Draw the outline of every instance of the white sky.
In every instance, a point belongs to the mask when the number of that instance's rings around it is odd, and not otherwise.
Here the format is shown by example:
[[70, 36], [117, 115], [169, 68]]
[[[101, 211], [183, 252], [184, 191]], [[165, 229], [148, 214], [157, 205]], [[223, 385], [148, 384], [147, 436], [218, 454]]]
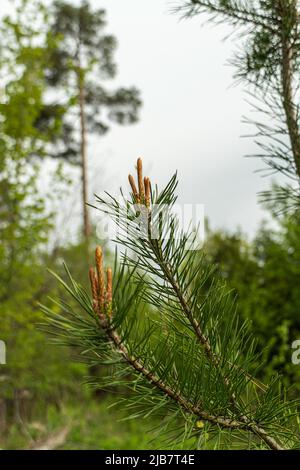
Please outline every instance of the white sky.
[[[249, 235], [253, 235], [261, 218], [266, 215], [257, 203], [257, 192], [269, 187], [271, 179], [253, 172], [262, 166], [261, 160], [242, 158], [246, 154], [252, 153], [255, 148], [251, 140], [240, 137], [249, 131], [241, 123], [242, 115], [249, 115], [249, 107], [244, 100], [245, 96], [242, 87], [232, 87], [232, 68], [226, 65], [234, 47], [230, 41], [222, 41], [229, 31], [226, 27], [203, 25], [204, 18], [180, 21], [178, 16], [170, 14], [171, 3], [167, 0], [91, 0], [92, 6], [107, 8], [108, 33], [116, 34], [119, 44], [116, 56], [119, 72], [116, 83], [125, 86], [134, 85], [140, 89], [144, 105], [141, 111], [141, 120], [137, 125], [123, 127], [115, 125], [106, 137], [90, 139], [89, 154], [89, 169], [91, 176], [91, 191], [98, 192], [108, 188], [110, 192], [127, 183], [127, 173], [132, 170], [137, 156], [143, 156], [145, 169], [152, 180], [164, 184], [177, 168], [179, 175], [179, 202], [205, 204], [205, 212], [212, 226], [233, 229], [238, 226]], [[1, 14], [11, 11], [10, 0], [1, 0]]]

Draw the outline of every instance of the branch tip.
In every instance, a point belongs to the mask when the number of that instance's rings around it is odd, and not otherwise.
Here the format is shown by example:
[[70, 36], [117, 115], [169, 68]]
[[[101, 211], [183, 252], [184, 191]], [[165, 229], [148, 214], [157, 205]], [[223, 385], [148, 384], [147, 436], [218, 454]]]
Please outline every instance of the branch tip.
[[142, 172], [143, 174], [142, 167], [142, 159], [140, 158], [138, 158], [137, 163], [137, 172], [138, 182], [140, 201], [143, 202], [144, 200], [145, 193], [144, 189], [143, 178]]
[[145, 193], [145, 201], [146, 207], [150, 207], [151, 200], [151, 196], [150, 181], [149, 177], [145, 177], [144, 179]]
[[92, 266], [89, 270], [89, 275], [91, 287], [93, 302], [93, 308], [100, 318], [104, 315], [111, 317], [112, 313], [112, 269], [107, 267], [106, 274], [106, 286], [105, 284], [103, 264], [103, 252], [101, 247], [97, 245], [95, 252], [95, 261], [97, 274]]
[[104, 306], [105, 292], [104, 274], [103, 267], [103, 252], [101, 247], [97, 245], [95, 252], [95, 258], [97, 274], [98, 282], [98, 297], [99, 307], [102, 314], [103, 304]]
[[95, 271], [93, 267], [90, 267], [89, 271], [89, 275], [91, 287], [93, 301], [97, 301], [98, 285], [97, 279]]
[[135, 184], [135, 183], [134, 179], [132, 175], [129, 175], [128, 178], [130, 185], [132, 189], [132, 191], [135, 201], [139, 203], [139, 196], [137, 188]]

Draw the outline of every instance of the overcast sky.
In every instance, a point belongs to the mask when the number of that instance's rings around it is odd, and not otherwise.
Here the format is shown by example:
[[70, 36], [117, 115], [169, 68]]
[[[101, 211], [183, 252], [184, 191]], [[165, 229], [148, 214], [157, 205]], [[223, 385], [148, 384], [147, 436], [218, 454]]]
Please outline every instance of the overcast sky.
[[[243, 158], [245, 154], [253, 152], [254, 147], [250, 140], [240, 137], [248, 131], [241, 122], [242, 115], [249, 115], [249, 110], [242, 87], [233, 87], [232, 68], [226, 65], [234, 47], [231, 41], [222, 41], [230, 29], [203, 24], [204, 18], [180, 21], [178, 16], [169, 13], [173, 2], [163, 0], [91, 0], [92, 6], [107, 8], [108, 32], [116, 35], [119, 43], [116, 56], [119, 73], [115, 83], [126, 86], [134, 85], [140, 89], [144, 103], [138, 124], [131, 126], [114, 126], [111, 132], [103, 138], [94, 137], [90, 140], [89, 153], [89, 169], [92, 181], [91, 190], [99, 193], [103, 188], [113, 190], [121, 184], [127, 184], [128, 170], [132, 171], [136, 158], [142, 155], [147, 173], [154, 181], [164, 184], [177, 168], [179, 176], [179, 198], [181, 202], [205, 204], [205, 212], [213, 227], [240, 228], [251, 236], [265, 214], [257, 203], [257, 193], [269, 187], [271, 180], [254, 172], [263, 165], [259, 160]], [[2, 12], [8, 11], [6, 6], [11, 2], [1, 0]]]

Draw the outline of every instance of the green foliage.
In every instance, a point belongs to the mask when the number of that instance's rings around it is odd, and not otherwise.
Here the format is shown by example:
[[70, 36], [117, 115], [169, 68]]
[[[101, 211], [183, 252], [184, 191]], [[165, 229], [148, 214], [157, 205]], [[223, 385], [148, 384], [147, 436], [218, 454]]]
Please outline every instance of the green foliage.
[[209, 232], [205, 248], [209, 261], [218, 265], [222, 276], [238, 294], [239, 311], [242, 317], [251, 320], [253, 330], [258, 340], [258, 350], [263, 350], [267, 344], [269, 346], [264, 354], [264, 365], [261, 375], [267, 377], [276, 371], [282, 373], [285, 384], [294, 385], [294, 389], [299, 389], [299, 366], [291, 364], [292, 342], [300, 337], [299, 311], [300, 305], [300, 293], [298, 287], [300, 283], [300, 233], [299, 212], [290, 216], [276, 216], [275, 220], [279, 226], [273, 229], [268, 226], [263, 225], [252, 242], [247, 242], [241, 234], [230, 234], [219, 232]]
[[[0, 289], [1, 317], [0, 338], [5, 341], [7, 352], [7, 364], [1, 368], [1, 400], [5, 399], [16, 411], [21, 393], [26, 392], [27, 400], [34, 402], [40, 395], [47, 399], [60, 400], [64, 390], [70, 389], [71, 377], [82, 377], [83, 368], [66, 363], [67, 355], [63, 351], [59, 354], [49, 345], [45, 335], [37, 330], [37, 323], [41, 321], [41, 314], [38, 307], [38, 302], [45, 298], [49, 289], [45, 278], [44, 263], [44, 256], [53, 222], [45, 203], [38, 190], [38, 180], [40, 176], [40, 166], [34, 156], [44, 156], [47, 152], [47, 145], [55, 127], [42, 131], [37, 130], [35, 123], [42, 109], [46, 84], [44, 79], [47, 56], [51, 41], [49, 36], [44, 34], [37, 29], [39, 25], [31, 21], [32, 9], [39, 4], [25, 1], [20, 3], [16, 13], [16, 18], [5, 18], [2, 23], [1, 32], [2, 45], [5, 52], [2, 56], [1, 71], [6, 73], [7, 80], [0, 109], [0, 236], [1, 240], [0, 253]], [[36, 9], [34, 19], [40, 13], [44, 19], [44, 9]], [[15, 412], [10, 408], [7, 413], [11, 415]]]
[[70, 400], [58, 408], [53, 405], [48, 406], [47, 411], [36, 413], [35, 420], [28, 421], [27, 428], [28, 435], [22, 435], [15, 426], [11, 427], [8, 434], [0, 440], [0, 447], [6, 449], [23, 449], [32, 446], [30, 438], [36, 442], [46, 442], [54, 434], [58, 433], [67, 427], [69, 431], [64, 443], [58, 448], [64, 450], [113, 450], [117, 449], [124, 450], [132, 449], [136, 450], [145, 449], [166, 449], [165, 443], [156, 438], [155, 429], [159, 423], [155, 419], [151, 419], [151, 428], [149, 432], [149, 419], [126, 420], [127, 412], [121, 405], [114, 406], [113, 398], [103, 395], [95, 399], [87, 392], [84, 399], [89, 401], [88, 407], [81, 401]]
[[[74, 281], [67, 269], [69, 283], [59, 280], [81, 309], [75, 309], [65, 302], [56, 302], [62, 312], [43, 307], [49, 322], [60, 342], [79, 347], [84, 357], [92, 364], [111, 365], [111, 373], [101, 382], [101, 387], [126, 385], [136, 396], [124, 397], [124, 404], [133, 418], [157, 414], [162, 418], [161, 433], [166, 432], [173, 447], [185, 443], [187, 438], [194, 437], [194, 445], [204, 448], [209, 445], [207, 440], [217, 442], [218, 449], [233, 446], [237, 439], [247, 448], [274, 448], [295, 446], [297, 441], [290, 420], [296, 411], [294, 403], [285, 401], [279, 377], [273, 377], [267, 387], [261, 384], [252, 375], [257, 372], [258, 357], [255, 351], [256, 343], [249, 331], [247, 323], [239, 321], [234, 301], [228, 289], [198, 251], [188, 250], [195, 235], [181, 233], [176, 216], [170, 211], [176, 199], [175, 192], [177, 180], [175, 175], [161, 193], [156, 189], [151, 193], [152, 206], [144, 205], [142, 193], [138, 197], [142, 204], [136, 205], [137, 195], [128, 200], [122, 195], [122, 203], [110, 196], [106, 199], [97, 198], [100, 208], [113, 218], [120, 230], [117, 240], [122, 248], [122, 264], [115, 263], [113, 293], [113, 317], [106, 316], [95, 295], [93, 303], [84, 289]], [[169, 206], [168, 217], [162, 217], [160, 208]], [[102, 272], [95, 257], [99, 280]], [[158, 229], [158, 237], [153, 237], [153, 228]], [[186, 423], [178, 428], [179, 417]], [[204, 426], [196, 427], [199, 419]], [[137, 217], [144, 214], [143, 222]]]
[[1, 69], [6, 78], [5, 83], [5, 88], [0, 106], [2, 134], [1, 141], [5, 140], [0, 144], [6, 146], [1, 149], [1, 153], [15, 151], [21, 159], [36, 155], [40, 157], [47, 155], [48, 144], [61, 130], [61, 116], [58, 112], [47, 125], [39, 129], [36, 124], [43, 112], [45, 105], [45, 96], [46, 88], [45, 75], [50, 56], [57, 45], [57, 38], [50, 34], [40, 26], [47, 21], [47, 15], [43, 7], [38, 1], [30, 2], [21, 0], [16, 9], [15, 16], [4, 18], [1, 25]]
[[[41, 157], [63, 157], [77, 163], [79, 151], [77, 132], [70, 115], [78, 112], [79, 90], [83, 88], [87, 131], [101, 133], [108, 131], [111, 122], [126, 124], [136, 122], [140, 101], [137, 89], [125, 87], [112, 92], [98, 83], [116, 76], [114, 57], [116, 38], [105, 34], [105, 11], [92, 11], [87, 1], [78, 7], [59, 1], [50, 12], [38, 1], [20, 0], [14, 15], [1, 22], [1, 72], [5, 82], [0, 108], [0, 289], [1, 317], [0, 338], [7, 344], [7, 365], [1, 366], [0, 428], [5, 429], [3, 409], [7, 409], [8, 438], [5, 448], [28, 447], [28, 437], [43, 438], [32, 420], [33, 414], [46, 422], [45, 434], [70, 421], [72, 427], [65, 448], [140, 448], [155, 447], [242, 448], [274, 446], [274, 439], [289, 447], [298, 446], [292, 418], [296, 404], [287, 402], [276, 372], [283, 373], [283, 385], [297, 384], [290, 396], [298, 396], [299, 368], [291, 364], [291, 342], [299, 337], [299, 215], [294, 210], [290, 218], [276, 215], [281, 224], [279, 232], [263, 226], [253, 242], [249, 243], [239, 234], [211, 233], [205, 249], [207, 256], [186, 250], [191, 240], [187, 233], [180, 238], [176, 219], [171, 215], [168, 223], [160, 225], [160, 237], [153, 240], [136, 219], [135, 198], [119, 202], [114, 199], [98, 200], [102, 210], [109, 213], [123, 229], [129, 230], [129, 237], [118, 240], [122, 248], [121, 263], [115, 259], [113, 294], [113, 317], [111, 321], [96, 315], [86, 289], [87, 280], [84, 242], [66, 243], [62, 248], [48, 244], [55, 224], [47, 202], [39, 193]], [[280, 70], [280, 48], [275, 49], [277, 35], [270, 32], [275, 2], [260, 1], [261, 9], [251, 9], [246, 1], [206, 1], [206, 7], [219, 6], [235, 26], [253, 24], [254, 28], [242, 54], [237, 57], [238, 77], [256, 83], [268, 92]], [[57, 332], [66, 347], [58, 349], [38, 327], [43, 318], [39, 306], [49, 297], [61, 300], [51, 302], [51, 309], [45, 308], [50, 332]], [[290, 200], [291, 188], [274, 188], [274, 200], [284, 202], [276, 209], [292, 211], [297, 204], [297, 190]], [[175, 176], [164, 191], [152, 190], [152, 203], [173, 205], [177, 181]], [[80, 285], [68, 273], [69, 285], [59, 284], [45, 273], [45, 264], [63, 277], [62, 260], [75, 272]], [[87, 371], [92, 372], [91, 384], [102, 390], [98, 405], [77, 385], [85, 379]], [[279, 168], [291, 175], [294, 170], [290, 146], [271, 150], [285, 165]], [[103, 390], [113, 391], [122, 395], [118, 406], [106, 410], [112, 399], [103, 398]], [[71, 399], [85, 399], [85, 406], [66, 409], [63, 403]], [[148, 444], [145, 426], [156, 427], [158, 440]], [[290, 38], [295, 35], [295, 22], [285, 23], [281, 31]], [[64, 103], [50, 100], [54, 90], [61, 91]], [[295, 39], [294, 72], [298, 69], [298, 35]], [[160, 216], [156, 208], [151, 211], [151, 223], [155, 225]], [[240, 321], [231, 288], [238, 292]], [[266, 136], [270, 130], [261, 125], [258, 136]], [[249, 335], [248, 318], [251, 322], [256, 340]], [[69, 360], [71, 355], [80, 358], [85, 364]], [[271, 384], [265, 387], [253, 374]], [[143, 214], [149, 214], [143, 205], [137, 209]]]

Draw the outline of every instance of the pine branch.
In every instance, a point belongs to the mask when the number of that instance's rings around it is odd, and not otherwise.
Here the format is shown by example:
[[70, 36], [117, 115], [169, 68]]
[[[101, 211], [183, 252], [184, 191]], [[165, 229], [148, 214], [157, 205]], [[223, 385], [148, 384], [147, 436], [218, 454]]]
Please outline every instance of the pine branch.
[[[264, 150], [267, 154], [257, 154], [270, 168], [297, 182], [293, 189], [293, 194], [297, 191], [299, 199], [300, 163], [299, 89], [300, 47], [299, 38], [299, 27], [300, 15], [297, 0], [257, 0], [253, 2], [248, 0], [189, 0], [175, 10], [189, 16], [205, 13], [209, 14], [212, 19], [219, 23], [226, 22], [233, 26], [239, 40], [239, 48], [231, 62], [236, 68], [235, 79], [239, 81], [243, 80], [253, 92], [264, 104], [269, 101], [274, 101], [274, 105], [265, 113], [268, 121], [275, 119], [281, 124], [278, 129], [275, 122], [271, 131], [258, 122], [254, 123], [260, 131], [260, 139], [254, 142]], [[279, 144], [275, 140], [286, 136], [290, 144], [290, 149], [284, 149], [283, 140]], [[265, 144], [270, 138], [272, 144]], [[269, 197], [274, 199], [277, 193]]]
[[[219, 0], [189, 0], [182, 6], [175, 8], [175, 11], [183, 12], [187, 16], [192, 16], [206, 12], [213, 15], [216, 19], [218, 15], [222, 16], [233, 24], [251, 25], [264, 28], [273, 33], [277, 32], [276, 28], [277, 18], [273, 16], [269, 16], [258, 12], [258, 10], [254, 8], [252, 9], [248, 7], [246, 3], [225, 1]], [[272, 22], [274, 26], [271, 26]]]
[[[151, 222], [151, 210], [148, 206], [148, 240], [159, 265], [166, 278], [172, 287], [185, 315], [188, 319], [195, 332], [198, 339], [203, 348], [205, 353], [209, 360], [218, 371], [226, 387], [230, 388], [230, 382], [228, 378], [223, 376], [223, 372], [220, 369], [220, 365], [221, 359], [214, 354], [210, 345], [209, 338], [205, 336], [199, 323], [194, 317], [193, 313], [186, 300], [172, 272], [172, 268], [164, 258], [163, 252], [161, 248], [161, 244], [151, 238], [152, 229]], [[239, 427], [243, 430], [242, 422], [247, 426], [250, 431], [258, 435], [273, 449], [278, 450], [283, 449], [280, 443], [267, 434], [263, 429], [251, 424], [246, 416], [242, 416]], [[230, 399], [234, 408], [239, 412], [239, 408], [234, 394], [230, 394]], [[139, 179], [141, 179], [141, 163], [138, 159], [138, 171]], [[205, 419], [203, 415], [201, 417]]]
[[176, 217], [170, 212], [165, 220], [161, 218], [161, 208], [166, 205], [171, 209], [176, 199], [175, 192], [178, 180], [174, 176], [162, 192], [151, 188], [150, 179], [142, 177], [142, 161], [137, 162], [138, 177], [136, 185], [133, 177], [129, 177], [132, 192], [131, 199], [127, 200], [122, 193], [122, 201], [110, 196], [105, 200], [97, 196], [101, 210], [111, 215], [121, 230], [116, 241], [126, 250], [120, 267], [116, 260], [113, 277], [111, 268], [105, 270], [101, 247], [96, 248], [95, 268], [90, 269], [92, 300], [72, 278], [67, 270], [71, 286], [61, 281], [69, 293], [87, 313], [86, 318], [64, 303], [58, 304], [64, 313], [54, 313], [45, 308], [49, 321], [59, 336], [74, 346], [78, 345], [91, 364], [111, 365], [113, 369], [104, 381], [104, 387], [124, 384], [141, 397], [133, 400], [132, 406], [139, 405], [144, 416], [146, 406], [150, 407], [149, 413], [164, 409], [166, 414], [173, 410], [180, 410], [186, 421], [194, 428], [193, 422], [208, 423], [219, 435], [222, 431], [238, 433], [243, 436], [253, 435], [252, 445], [260, 444], [272, 449], [281, 449], [291, 446], [295, 438], [292, 430], [287, 430], [286, 425], [295, 413], [296, 403], [288, 403], [283, 399], [278, 380], [274, 380], [268, 387], [261, 386], [253, 377], [252, 372], [256, 369], [257, 355], [254, 351], [254, 343], [245, 325], [240, 323], [229, 295], [223, 286], [218, 282], [214, 271], [196, 251], [187, 251], [190, 235], [181, 232]]
[[166, 384], [158, 377], [144, 366], [143, 366], [139, 360], [130, 355], [126, 347], [121, 340], [117, 332], [111, 327], [103, 316], [100, 321], [102, 328], [107, 334], [116, 350], [121, 354], [126, 362], [136, 371], [144, 376], [150, 383], [154, 385], [171, 399], [176, 401], [183, 409], [189, 413], [193, 413], [197, 417], [223, 427], [231, 429], [248, 429], [245, 423], [219, 416], [215, 416], [203, 410], [199, 406], [195, 406], [187, 400], [179, 393], [174, 390]]
[[[176, 401], [183, 409], [189, 413], [193, 413], [196, 417], [209, 422], [226, 429], [233, 429], [252, 432], [258, 436], [273, 450], [284, 450], [280, 443], [273, 438], [262, 428], [250, 422], [246, 417], [242, 417], [239, 421], [234, 419], [230, 419], [222, 416], [214, 416], [199, 407], [192, 404], [179, 393], [175, 391], [140, 363], [140, 361], [130, 355], [126, 347], [122, 342], [117, 332], [109, 326], [105, 318], [100, 316], [100, 325], [107, 334], [116, 349], [123, 357], [127, 363], [133, 367], [136, 371], [144, 376], [148, 381], [159, 389], [171, 399]], [[201, 336], [206, 348], [209, 347], [206, 337], [205, 339]], [[212, 361], [215, 363], [215, 359], [210, 352], [209, 355]], [[199, 326], [197, 326], [197, 331], [199, 331]]]
[[[220, 367], [221, 359], [216, 355], [213, 352], [208, 338], [204, 335], [200, 325], [194, 317], [190, 308], [182, 293], [180, 288], [173, 275], [170, 266], [165, 262], [164, 257], [159, 245], [157, 247], [151, 239], [151, 224], [149, 224], [149, 240], [161, 268], [172, 287], [184, 312], [192, 326], [200, 343], [202, 346], [209, 360], [218, 370], [220, 376], [226, 387], [230, 388], [230, 382], [228, 378], [223, 376], [223, 373]], [[268, 434], [264, 429], [255, 425], [245, 416], [241, 416], [240, 420], [234, 427], [241, 429], [247, 429], [258, 436], [267, 443], [270, 448], [274, 450], [283, 450], [282, 445]], [[221, 422], [217, 418], [209, 419], [202, 414], [193, 409], [193, 412], [203, 419], [206, 419], [224, 427], [233, 427], [227, 425], [228, 420], [221, 418]], [[235, 410], [239, 413], [239, 407], [234, 394], [230, 394], [230, 400]], [[151, 220], [151, 212], [149, 212], [149, 217]]]
[[[162, 239], [157, 240], [152, 238], [152, 220], [153, 216], [149, 203], [145, 204], [145, 193], [142, 187], [142, 168], [140, 158], [137, 165], [138, 171], [139, 192], [131, 175], [129, 177], [129, 181], [132, 188], [133, 202], [139, 203], [139, 211], [145, 211], [148, 227], [147, 238], [142, 238], [143, 249], [151, 256], [151, 260], [155, 262], [160, 269], [163, 277], [170, 285], [179, 304], [183, 313], [193, 329], [208, 359], [217, 372], [228, 391], [233, 414], [237, 414], [239, 418], [234, 420], [222, 417], [211, 416], [207, 412], [191, 406], [180, 394], [173, 391], [150, 372], [145, 369], [138, 361], [132, 360], [125, 349], [121, 348], [121, 352], [127, 361], [137, 370], [142, 373], [171, 398], [175, 399], [181, 405], [186, 409], [193, 412], [203, 419], [228, 427], [229, 423], [235, 422], [234, 428], [247, 430], [258, 436], [272, 449], [283, 449], [282, 445], [271, 436], [261, 427], [252, 422], [245, 414], [241, 414], [239, 405], [236, 399], [235, 394], [231, 392], [231, 386], [229, 378], [223, 374], [221, 365], [222, 359], [215, 354], [211, 347], [209, 339], [203, 332], [200, 324], [196, 319], [187, 301], [180, 285], [176, 279], [173, 268], [169, 260], [165, 258], [162, 248]], [[117, 339], [116, 333], [112, 331], [110, 336], [115, 345], [122, 345]], [[151, 271], [149, 264], [146, 271]]]
[[[287, 12], [284, 3], [280, 0], [276, 0], [278, 3], [278, 10], [282, 20], [281, 31], [282, 36], [281, 43], [282, 52], [281, 65], [282, 95], [283, 105], [288, 130], [297, 173], [300, 180], [300, 132], [297, 113], [296, 112], [297, 107], [294, 101], [293, 78], [294, 80], [294, 55], [295, 53], [291, 35], [287, 33], [285, 25], [286, 17], [291, 12]], [[295, 22], [294, 22], [296, 29], [295, 35], [298, 35], [298, 20], [297, 3], [295, 0], [293, 5]]]

